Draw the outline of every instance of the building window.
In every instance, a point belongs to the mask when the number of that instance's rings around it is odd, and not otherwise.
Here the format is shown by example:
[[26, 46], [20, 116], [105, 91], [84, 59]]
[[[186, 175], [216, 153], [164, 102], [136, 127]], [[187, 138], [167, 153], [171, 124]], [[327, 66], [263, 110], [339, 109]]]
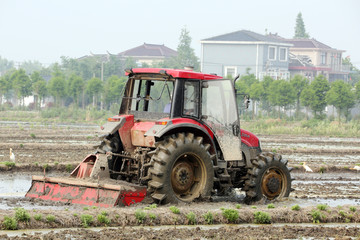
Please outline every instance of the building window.
[[326, 63], [327, 53], [323, 52], [321, 54], [321, 63], [322, 65], [326, 65]]
[[271, 60], [276, 60], [276, 47], [270, 46], [269, 48], [268, 59]]
[[279, 50], [280, 54], [279, 52], [279, 60], [282, 61], [287, 61], [287, 48], [280, 47]]
[[232, 66], [229, 66], [225, 67], [225, 77], [229, 78], [232, 77], [230, 78], [235, 78], [236, 74], [237, 74], [237, 70], [236, 67]]

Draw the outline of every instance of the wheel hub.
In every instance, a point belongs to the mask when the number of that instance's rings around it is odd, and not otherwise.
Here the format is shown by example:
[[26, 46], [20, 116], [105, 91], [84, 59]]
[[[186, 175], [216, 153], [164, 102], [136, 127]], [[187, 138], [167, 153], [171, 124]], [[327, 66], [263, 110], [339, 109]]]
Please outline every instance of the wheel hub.
[[276, 178], [272, 178], [268, 181], [267, 186], [267, 187], [271, 193], [275, 193], [279, 188], [280, 184], [280, 181]]
[[173, 188], [176, 193], [184, 193], [188, 191], [190, 189], [194, 182], [194, 176], [193, 167], [190, 163], [186, 162], [180, 162], [175, 165], [175, 166], [172, 171], [171, 178]]
[[263, 194], [267, 196], [270, 199], [272, 199], [276, 197], [281, 193], [282, 187], [282, 177], [281, 173], [278, 172], [274, 169], [270, 169], [272, 170], [268, 170], [263, 177], [263, 180], [261, 185]]

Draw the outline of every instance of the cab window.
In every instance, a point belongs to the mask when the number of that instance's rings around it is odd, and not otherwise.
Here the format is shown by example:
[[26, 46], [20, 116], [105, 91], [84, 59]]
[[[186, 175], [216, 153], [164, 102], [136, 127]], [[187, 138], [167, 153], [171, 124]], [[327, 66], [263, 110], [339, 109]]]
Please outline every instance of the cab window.
[[183, 115], [186, 116], [194, 117], [198, 118], [199, 116], [199, 98], [200, 100], [199, 91], [199, 81], [185, 81], [184, 88], [184, 96]]

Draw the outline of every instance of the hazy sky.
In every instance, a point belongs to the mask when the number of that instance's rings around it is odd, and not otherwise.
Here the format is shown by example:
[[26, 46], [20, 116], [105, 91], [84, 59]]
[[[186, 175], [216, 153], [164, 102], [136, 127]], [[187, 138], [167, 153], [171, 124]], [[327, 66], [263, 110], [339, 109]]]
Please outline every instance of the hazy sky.
[[257, 0], [252, 1], [234, 0], [184, 0], [180, 1], [160, 0], [49, 0], [0, 0], [0, 57], [19, 62], [26, 60], [37, 60], [46, 65], [60, 60], [60, 55], [75, 58], [94, 53], [118, 53], [131, 48], [136, 47], [144, 43], [163, 44], [176, 50], [179, 41], [180, 31], [184, 26], [188, 29], [192, 38], [192, 46], [200, 57], [200, 40], [218, 35], [241, 30], [249, 30], [265, 35], [265, 29], [272, 33], [276, 33], [287, 38], [293, 37], [296, 17], [298, 13], [302, 13], [306, 29], [310, 36], [336, 49], [346, 50], [343, 57], [350, 56], [352, 61], [356, 66], [360, 67], [360, 0], [300, 0], [296, 1], [288, 0]]

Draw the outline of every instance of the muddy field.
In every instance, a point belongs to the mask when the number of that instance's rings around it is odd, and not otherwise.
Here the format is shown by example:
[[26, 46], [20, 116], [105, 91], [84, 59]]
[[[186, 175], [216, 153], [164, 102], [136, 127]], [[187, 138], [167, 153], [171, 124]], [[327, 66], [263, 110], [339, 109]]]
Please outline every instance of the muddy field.
[[[0, 239], [8, 237], [14, 238], [73, 239], [105, 239], [109, 238], [138, 239], [170, 238], [175, 239], [237, 239], [241, 238], [250, 239], [287, 238], [294, 239], [304, 237], [322, 238], [329, 237], [343, 239], [360, 237], [360, 228], [356, 225], [312, 225], [313, 220], [311, 214], [318, 204], [328, 204], [328, 209], [324, 213], [326, 223], [349, 223], [359, 222], [360, 214], [360, 173], [349, 169], [360, 163], [360, 138], [342, 138], [291, 136], [260, 136], [263, 150], [280, 153], [289, 160], [289, 166], [294, 168], [292, 175], [296, 179], [293, 183], [294, 191], [289, 198], [282, 201], [273, 202], [275, 209], [267, 209], [268, 202], [259, 203], [254, 206], [247, 206], [243, 203], [244, 193], [236, 190], [227, 197], [215, 197], [210, 202], [196, 203], [179, 207], [181, 214], [175, 217], [169, 210], [169, 206], [163, 206], [150, 210], [159, 217], [154, 221], [147, 220], [143, 225], [188, 225], [186, 214], [191, 211], [196, 213], [198, 225], [190, 228], [174, 227], [139, 229], [135, 214], [136, 209], [143, 209], [147, 207], [146, 203], [124, 209], [119, 207], [106, 210], [113, 228], [83, 229], [79, 215], [90, 214], [95, 220], [90, 227], [104, 227], [95, 219], [103, 209], [86, 209], [82, 206], [72, 206], [29, 200], [24, 197], [31, 183], [31, 175], [43, 175], [43, 167], [47, 168], [46, 176], [66, 176], [85, 156], [94, 151], [92, 146], [98, 143], [95, 134], [98, 125], [54, 125], [8, 122], [0, 122], [0, 221], [6, 216], [13, 216], [16, 207], [22, 207], [29, 211], [32, 217], [29, 223], [19, 223], [18, 229], [37, 228], [82, 228], [52, 232], [43, 229], [42, 235], [31, 235], [33, 231], [25, 233], [14, 231], [10, 232], [0, 231]], [[238, 221], [239, 225], [214, 225], [208, 226], [201, 216], [211, 210], [215, 215], [214, 224], [226, 224], [221, 208], [229, 208], [236, 209], [237, 204], [242, 204], [238, 211], [241, 216]], [[254, 222], [254, 211], [266, 211], [272, 216], [272, 223], [290, 224], [306, 223], [309, 225], [278, 225], [270, 226], [246, 225]], [[10, 167], [4, 163], [9, 160], [9, 148], [12, 148], [16, 156], [16, 167]], [[305, 173], [301, 163], [304, 162], [313, 169], [315, 173]], [[55, 215], [57, 221], [47, 222], [44, 218], [50, 214]], [[291, 207], [297, 204], [302, 208], [300, 212], [292, 211]], [[32, 218], [37, 214], [44, 216], [43, 220], [37, 221]], [[350, 212], [349, 207], [356, 207], [356, 212]]]

